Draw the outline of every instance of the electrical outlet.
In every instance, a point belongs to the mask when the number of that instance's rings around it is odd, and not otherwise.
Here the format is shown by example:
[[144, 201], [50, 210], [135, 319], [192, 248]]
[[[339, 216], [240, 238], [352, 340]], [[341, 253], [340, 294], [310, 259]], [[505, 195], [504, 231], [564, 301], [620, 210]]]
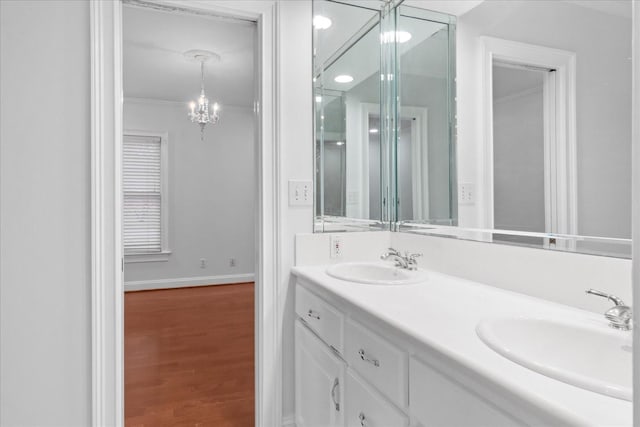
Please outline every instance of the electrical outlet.
[[236, 265], [236, 259], [234, 258], [230, 258], [229, 262], [229, 266], [231, 267], [235, 267]]
[[200, 261], [200, 268], [206, 268], [206, 260], [205, 258], [201, 258]]
[[330, 235], [330, 258], [340, 258], [342, 255], [343, 250], [342, 237], [339, 235], [334, 234]]
[[458, 190], [458, 196], [459, 204], [464, 205], [471, 205], [475, 204], [476, 195], [475, 194], [475, 185], [471, 183], [460, 183]]
[[289, 206], [313, 206], [313, 185], [312, 181], [308, 180], [289, 180]]

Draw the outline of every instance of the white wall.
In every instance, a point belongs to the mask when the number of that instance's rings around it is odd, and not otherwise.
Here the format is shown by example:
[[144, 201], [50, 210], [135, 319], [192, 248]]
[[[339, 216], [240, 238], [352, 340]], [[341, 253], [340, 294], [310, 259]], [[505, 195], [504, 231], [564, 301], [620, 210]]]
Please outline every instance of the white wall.
[[469, 241], [440, 237], [425, 236], [407, 233], [391, 233], [391, 246], [399, 250], [422, 253], [419, 263], [422, 267], [501, 288], [598, 313], [602, 313], [610, 307], [608, 302], [585, 294], [585, 290], [593, 287], [618, 296], [628, 303], [631, 299], [631, 261], [627, 259], [582, 254], [481, 242]]
[[283, 414], [286, 420], [291, 420], [294, 412], [293, 341], [294, 300], [293, 287], [290, 270], [294, 264], [295, 238], [296, 233], [313, 231], [313, 210], [312, 206], [296, 207], [287, 206], [288, 179], [313, 179], [313, 141], [311, 71], [312, 46], [311, 35], [311, 2], [303, 1], [280, 1], [279, 6], [279, 24], [280, 58], [279, 62], [280, 78], [278, 89], [281, 100], [281, 108], [279, 112], [279, 139], [282, 164], [279, 172], [280, 182], [280, 211], [282, 218], [280, 237], [280, 252], [279, 275], [282, 279], [279, 285], [280, 305], [283, 315], [281, 319], [283, 368]]
[[[239, 280], [247, 280], [245, 275], [254, 273], [255, 231], [255, 178], [254, 156], [255, 146], [252, 110], [248, 107], [223, 106], [220, 122], [214, 126], [206, 126], [204, 140], [200, 141], [200, 127], [188, 121], [186, 104], [180, 103], [124, 99], [124, 129], [168, 132], [169, 190], [169, 248], [172, 252], [167, 262], [125, 263], [125, 282], [142, 282], [160, 279], [181, 279], [235, 275], [242, 275]], [[206, 268], [200, 268], [200, 258], [206, 259]], [[230, 258], [236, 259], [236, 267], [230, 267]]]
[[89, 426], [91, 413], [90, 256], [90, 118], [89, 3], [76, 1], [0, 1], [0, 358], [0, 424], [4, 426]]
[[[631, 219], [631, 143], [631, 95], [629, 83], [631, 79], [630, 58], [631, 20], [598, 12], [566, 2], [552, 1], [494, 1], [485, 2], [458, 18], [457, 82], [458, 98], [458, 160], [459, 182], [475, 182], [479, 198], [481, 178], [477, 165], [481, 155], [482, 139], [479, 36], [485, 35], [572, 51], [577, 53], [577, 130], [578, 198], [578, 234], [629, 238]], [[460, 226], [481, 227], [481, 204], [463, 205], [459, 209]]]
[[[89, 2], [48, 0], [39, 2], [0, 1], [1, 68], [0, 223], [2, 238], [0, 245], [1, 381], [0, 424], [10, 426], [90, 426], [91, 401], [90, 272], [90, 95]], [[277, 91], [282, 100], [279, 118], [280, 168], [278, 172], [281, 221], [279, 268], [281, 280], [279, 286], [284, 366], [293, 366], [292, 298], [289, 271], [294, 261], [294, 233], [312, 231], [312, 207], [289, 207], [286, 196], [288, 179], [312, 179], [311, 60], [311, 3], [282, 1], [279, 8], [280, 79]], [[284, 415], [293, 414], [293, 375], [284, 369]], [[32, 107], [34, 100], [39, 108], [38, 124], [33, 124]]]

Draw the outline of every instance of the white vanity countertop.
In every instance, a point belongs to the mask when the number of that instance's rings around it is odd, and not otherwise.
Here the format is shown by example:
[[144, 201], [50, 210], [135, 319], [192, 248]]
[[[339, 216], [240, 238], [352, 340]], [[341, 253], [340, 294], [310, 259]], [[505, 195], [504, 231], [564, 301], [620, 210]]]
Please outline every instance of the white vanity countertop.
[[427, 281], [418, 284], [389, 286], [369, 285], [349, 282], [333, 278], [325, 273], [327, 266], [302, 266], [292, 268], [292, 273], [304, 281], [311, 290], [315, 286], [376, 317], [407, 335], [508, 389], [513, 393], [569, 425], [618, 426], [632, 426], [632, 403], [579, 388], [536, 373], [505, 358], [492, 350], [482, 342], [476, 333], [476, 326], [482, 319], [502, 317], [526, 317], [575, 322], [609, 330], [606, 319], [602, 315], [485, 285], [451, 276], [429, 271]]

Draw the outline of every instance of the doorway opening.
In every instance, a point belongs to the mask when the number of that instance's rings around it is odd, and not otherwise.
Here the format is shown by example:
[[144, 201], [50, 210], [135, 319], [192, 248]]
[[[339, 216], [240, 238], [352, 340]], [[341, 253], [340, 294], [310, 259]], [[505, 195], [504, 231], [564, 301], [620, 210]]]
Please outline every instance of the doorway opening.
[[187, 424], [198, 425], [242, 426], [255, 424], [255, 294], [257, 207], [257, 130], [254, 106], [256, 95], [257, 22], [180, 9], [163, 9], [139, 2], [124, 3], [122, 10], [123, 96], [122, 217], [124, 269], [124, 420], [126, 426]]
[[[479, 169], [479, 181], [483, 184], [478, 204], [484, 229], [497, 229], [560, 235], [577, 235], [577, 197], [575, 75], [575, 53], [566, 51], [489, 37], [482, 37], [484, 138], [483, 154]], [[494, 238], [523, 239], [519, 236], [495, 235]], [[544, 244], [557, 245], [556, 238], [551, 238]], [[518, 199], [518, 203], [507, 202]]]

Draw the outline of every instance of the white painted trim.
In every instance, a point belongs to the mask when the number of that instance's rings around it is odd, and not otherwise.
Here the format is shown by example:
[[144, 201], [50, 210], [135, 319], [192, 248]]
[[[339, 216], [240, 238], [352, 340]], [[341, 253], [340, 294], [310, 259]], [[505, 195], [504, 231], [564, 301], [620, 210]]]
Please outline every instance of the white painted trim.
[[295, 416], [293, 415], [283, 416], [282, 426], [285, 427], [296, 427]]
[[640, 352], [636, 343], [640, 343], [640, 318], [638, 314], [640, 307], [640, 2], [633, 0], [632, 11], [633, 18], [632, 67], [632, 188], [632, 241], [633, 247], [632, 270], [632, 295], [633, 301], [632, 305], [635, 309], [635, 314], [633, 318], [633, 341], [636, 345], [633, 352], [633, 401], [633, 425], [640, 425], [640, 376]]
[[[361, 176], [361, 196], [360, 198], [362, 218], [370, 218], [370, 194], [369, 171], [369, 148], [370, 144], [369, 139], [370, 135], [369, 130], [369, 117], [372, 113], [380, 118], [380, 107], [378, 104], [368, 103], [360, 103], [361, 113], [361, 139]], [[381, 130], [380, 128], [377, 135], [380, 135]]]
[[477, 203], [480, 210], [481, 228], [494, 229], [494, 204], [493, 195], [494, 191], [493, 166], [493, 102], [492, 67], [494, 59], [519, 64], [525, 64], [543, 68], [555, 69], [556, 103], [556, 128], [555, 141], [556, 149], [553, 155], [560, 171], [566, 170], [557, 174], [556, 179], [558, 183], [555, 196], [557, 216], [556, 229], [546, 231], [555, 233], [576, 235], [578, 230], [577, 205], [576, 126], [576, 55], [572, 52], [484, 36], [480, 40], [482, 68], [481, 78], [483, 122], [483, 142], [478, 171], [482, 189]]
[[[416, 118], [415, 123], [412, 123], [411, 147], [412, 153], [412, 171], [414, 218], [425, 219], [429, 218], [428, 175], [428, 114], [427, 109], [422, 107], [402, 106], [400, 110], [400, 119]], [[369, 115], [380, 116], [380, 105], [371, 103], [359, 103], [361, 122], [360, 128], [361, 156], [361, 184], [360, 189], [361, 195], [360, 199], [362, 218], [370, 218], [369, 205], [370, 190], [369, 175]]]
[[190, 277], [167, 279], [162, 279], [135, 281], [129, 281], [124, 283], [124, 292], [134, 291], [191, 287], [218, 285], [235, 284], [241, 283], [254, 282], [255, 276], [252, 272], [245, 274], [221, 275], [212, 276]]
[[[122, 0], [114, 1], [90, 0], [91, 17], [92, 65], [92, 315], [93, 322], [92, 337], [92, 426], [123, 426], [123, 306], [121, 220], [122, 69]], [[255, 108], [259, 141], [256, 159], [258, 167], [256, 179], [258, 195], [257, 228], [255, 344], [256, 358], [256, 406], [255, 421], [257, 426], [276, 426], [282, 424], [282, 377], [281, 326], [284, 307], [278, 293], [282, 219], [279, 208], [282, 198], [280, 189], [283, 178], [280, 167], [282, 154], [279, 147], [279, 85], [284, 77], [279, 67], [278, 2], [274, 0], [229, 1], [221, 0], [153, 0], [168, 7], [187, 8], [257, 21], [260, 78], [257, 85], [260, 95]]]
[[400, 106], [399, 112], [400, 119], [416, 119], [412, 121], [411, 134], [412, 167], [413, 217], [414, 220], [428, 220], [430, 215], [429, 184], [428, 125], [428, 109], [424, 107]]
[[92, 381], [91, 386], [92, 426], [123, 426], [123, 421], [123, 304], [121, 220], [121, 182], [122, 122], [120, 103], [122, 90], [121, 43], [121, 2], [106, 2], [98, 0], [90, 0], [91, 79], [91, 217], [92, 301], [91, 305], [92, 331]]
[[557, 115], [555, 102], [552, 102], [557, 92], [555, 75], [545, 72], [543, 84], [543, 136], [544, 176], [544, 191], [545, 231], [557, 230], [558, 226], [557, 221], [557, 208], [556, 204], [557, 196], [557, 188], [558, 184], [557, 180], [558, 170], [556, 169], [557, 159], [553, 148], [556, 147], [557, 123], [556, 119]]
[[164, 251], [159, 253], [143, 254], [128, 254], [124, 256], [124, 263], [127, 264], [134, 263], [157, 262], [167, 262], [169, 259], [169, 255], [173, 252], [169, 251]]

